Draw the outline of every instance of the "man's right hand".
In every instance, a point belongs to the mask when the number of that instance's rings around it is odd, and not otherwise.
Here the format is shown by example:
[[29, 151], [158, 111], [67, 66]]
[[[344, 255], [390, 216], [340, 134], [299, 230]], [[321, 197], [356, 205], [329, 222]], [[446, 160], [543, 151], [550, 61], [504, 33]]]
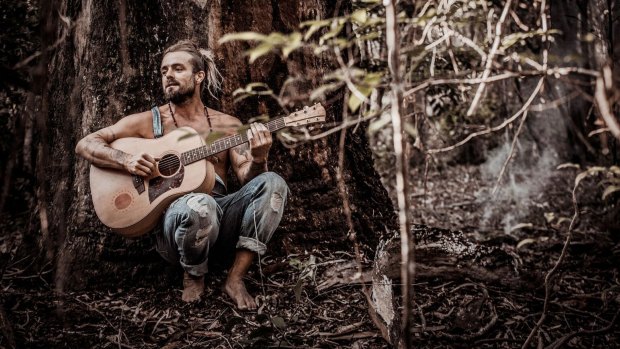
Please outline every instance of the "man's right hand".
[[156, 160], [150, 155], [146, 153], [142, 153], [135, 155], [130, 155], [125, 159], [124, 166], [127, 171], [131, 174], [138, 175], [143, 177], [147, 177], [151, 176], [156, 169]]

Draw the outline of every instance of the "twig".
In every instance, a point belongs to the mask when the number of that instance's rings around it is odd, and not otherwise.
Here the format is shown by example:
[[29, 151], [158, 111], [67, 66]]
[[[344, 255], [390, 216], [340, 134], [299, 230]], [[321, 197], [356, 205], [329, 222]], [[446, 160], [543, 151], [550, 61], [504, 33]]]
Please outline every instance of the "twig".
[[[498, 51], [501, 40], [502, 28], [510, 9], [512, 2], [511, 0], [508, 0], [504, 6], [504, 8], [496, 25], [495, 32], [495, 36], [493, 44], [488, 56], [487, 57], [485, 69], [481, 78], [485, 79], [489, 77], [494, 58]], [[477, 107], [481, 98], [486, 84], [484, 82], [479, 85], [478, 89], [466, 114], [468, 117], [472, 115]]]
[[396, 160], [396, 190], [398, 205], [401, 242], [401, 277], [403, 284], [402, 290], [403, 304], [401, 327], [403, 345], [407, 348], [411, 348], [410, 317], [411, 300], [413, 291], [411, 286], [414, 277], [415, 265], [413, 256], [414, 242], [409, 230], [409, 197], [407, 161], [404, 149], [404, 139], [402, 133], [403, 115], [402, 111], [403, 91], [400, 75], [400, 59], [399, 48], [400, 44], [395, 5], [392, 0], [383, 0], [386, 13], [386, 42], [388, 50], [388, 64], [391, 76], [391, 116], [393, 131], [394, 152]]
[[610, 131], [616, 138], [620, 140], [620, 126], [613, 114], [611, 110], [611, 104], [607, 96], [606, 90], [612, 91], [612, 84], [611, 69], [608, 65], [603, 68], [603, 73], [597, 77], [596, 81], [595, 94], [596, 104], [602, 117]]
[[453, 150], [465, 144], [474, 138], [480, 136], [492, 133], [500, 130], [510, 124], [515, 120], [523, 113], [527, 110], [539, 92], [542, 87], [544, 81], [544, 77], [539, 80], [539, 81], [536, 87], [528, 99], [519, 111], [518, 111], [512, 116], [501, 124], [495, 127], [489, 128], [488, 129], [473, 133], [469, 135], [463, 140], [451, 146], [446, 147], [437, 149], [432, 149], [428, 150], [428, 154], [433, 154], [445, 152]]
[[575, 222], [579, 216], [579, 211], [576, 196], [576, 191], [580, 182], [576, 182], [572, 192], [572, 200], [574, 209], [574, 213], [569, 226], [566, 239], [563, 248], [559, 257], [552, 269], [546, 274], [544, 283], [545, 291], [545, 295], [543, 309], [540, 318], [524, 343], [521, 349], [526, 349], [540, 328], [546, 318], [551, 290], [551, 278], [555, 273], [559, 266], [563, 261], [567, 253], [572, 237]]
[[583, 330], [575, 331], [557, 340], [550, 345], [545, 348], [549, 349], [556, 349], [560, 347], [565, 343], [571, 339], [577, 336], [589, 336], [601, 334], [607, 332], [612, 329], [615, 324], [619, 314], [620, 314], [620, 308], [615, 314], [613, 318], [610, 323], [606, 326], [600, 329], [596, 330], [589, 330], [591, 331]]
[[513, 138], [510, 151], [501, 169], [492, 192], [492, 196], [495, 196], [499, 187], [501, 180], [510, 161], [514, 155], [515, 146], [524, 124], [527, 118], [528, 112], [527, 109], [524, 113], [518, 128]]

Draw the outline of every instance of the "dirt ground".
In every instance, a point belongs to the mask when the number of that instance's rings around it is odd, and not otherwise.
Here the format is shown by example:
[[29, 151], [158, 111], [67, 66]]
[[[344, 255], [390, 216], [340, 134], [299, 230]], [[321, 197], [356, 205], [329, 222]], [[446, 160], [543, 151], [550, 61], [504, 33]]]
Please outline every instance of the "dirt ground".
[[[389, 348], [370, 319], [359, 281], [329, 284], [334, 268], [355, 268], [353, 247], [347, 251], [335, 251], [325, 244], [296, 255], [264, 257], [250, 273], [248, 281], [250, 291], [257, 295], [259, 310], [254, 312], [237, 311], [221, 290], [224, 274], [212, 274], [206, 280], [207, 292], [198, 303], [185, 304], [180, 301], [180, 271], [160, 263], [160, 277], [129, 284], [119, 284], [107, 279], [82, 291], [55, 295], [51, 283], [51, 266], [35, 273], [30, 266], [34, 259], [32, 255], [8, 261], [1, 280], [0, 311], [3, 329], [0, 348], [238, 348], [255, 347], [304, 348]], [[520, 348], [543, 312], [544, 279], [562, 251], [573, 210], [571, 192], [576, 171], [568, 169], [552, 173], [545, 184], [526, 197], [489, 200], [489, 182], [475, 166], [453, 166], [441, 169], [431, 168], [426, 176], [419, 171], [412, 196], [416, 223], [449, 229], [473, 241], [497, 247], [511, 256], [515, 270], [529, 287], [510, 288], [496, 284], [484, 284], [475, 280], [447, 281], [441, 275], [415, 279], [414, 343], [418, 348]], [[554, 279], [545, 320], [531, 345], [538, 348], [619, 348], [620, 338], [617, 317], [620, 307], [618, 198], [600, 202], [601, 189], [594, 177], [585, 180], [578, 194], [581, 214], [565, 259]], [[370, 268], [373, 254], [367, 253], [364, 268]]]

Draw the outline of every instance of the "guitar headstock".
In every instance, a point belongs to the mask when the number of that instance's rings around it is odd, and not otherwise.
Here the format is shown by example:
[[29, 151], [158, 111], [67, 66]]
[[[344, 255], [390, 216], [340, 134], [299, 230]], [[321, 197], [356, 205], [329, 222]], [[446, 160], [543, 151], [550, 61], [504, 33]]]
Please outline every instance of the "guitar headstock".
[[322, 122], [326, 121], [325, 120], [326, 112], [324, 108], [320, 103], [317, 103], [312, 106], [305, 106], [302, 110], [289, 114], [289, 116], [283, 117], [286, 126], [299, 126]]

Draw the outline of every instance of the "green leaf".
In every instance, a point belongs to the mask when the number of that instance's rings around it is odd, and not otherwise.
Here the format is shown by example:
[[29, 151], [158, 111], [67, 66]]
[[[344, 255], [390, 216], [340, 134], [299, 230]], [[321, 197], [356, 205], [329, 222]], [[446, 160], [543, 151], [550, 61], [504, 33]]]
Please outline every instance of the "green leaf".
[[344, 27], [344, 22], [341, 22], [333, 27], [330, 31], [322, 36], [319, 40], [319, 44], [321, 44], [322, 45], [325, 41], [335, 37], [341, 32]]
[[[348, 105], [349, 109], [353, 112], [356, 112], [362, 103], [364, 101], [355, 93], [351, 93], [350, 97], [349, 98]], [[365, 97], [366, 97], [372, 92], [372, 88], [370, 87], [363, 86], [359, 86], [355, 85], [360, 93]]]
[[267, 42], [264, 42], [259, 45], [247, 51], [247, 52], [250, 56], [249, 59], [249, 63], [253, 63], [255, 60], [264, 55], [268, 53], [273, 49], [273, 45], [272, 44]]
[[604, 200], [610, 195], [613, 193], [620, 191], [620, 186], [614, 185], [610, 185], [612, 186], [609, 186], [605, 189], [603, 194], [602, 196], [602, 200]]
[[380, 84], [383, 73], [381, 72], [373, 72], [366, 74], [366, 75], [363, 80], [364, 84], [374, 88], [375, 87]]
[[264, 42], [270, 43], [274, 46], [279, 45], [283, 45], [287, 43], [288, 37], [287, 35], [280, 33], [276, 32], [272, 32], [268, 37], [264, 39]]
[[221, 38], [217, 41], [221, 44], [232, 41], [264, 41], [267, 37], [266, 35], [255, 32], [242, 32], [226, 34]]
[[330, 24], [332, 20], [322, 20], [320, 21], [312, 21], [304, 22], [299, 26], [302, 28], [308, 25], [310, 26], [304, 35], [304, 40], [308, 40], [313, 34], [322, 28]]
[[271, 320], [274, 326], [280, 329], [283, 329], [287, 327], [287, 325], [285, 321], [282, 317], [278, 316], [275, 316], [271, 318]]
[[282, 51], [284, 58], [287, 58], [290, 53], [300, 47], [301, 47], [301, 41], [302, 37], [300, 32], [295, 32], [289, 35], [289, 39], [290, 41], [283, 47]]
[[367, 13], [366, 9], [359, 9], [355, 11], [350, 15], [350, 16], [352, 20], [360, 24], [364, 24], [366, 22], [367, 18]]
[[508, 35], [502, 39], [501, 49], [504, 50], [512, 46], [518, 42], [525, 39], [530, 38], [537, 36], [547, 35], [551, 35], [560, 33], [559, 30], [552, 29], [547, 31], [539, 30], [528, 32], [523, 32], [515, 33]]

